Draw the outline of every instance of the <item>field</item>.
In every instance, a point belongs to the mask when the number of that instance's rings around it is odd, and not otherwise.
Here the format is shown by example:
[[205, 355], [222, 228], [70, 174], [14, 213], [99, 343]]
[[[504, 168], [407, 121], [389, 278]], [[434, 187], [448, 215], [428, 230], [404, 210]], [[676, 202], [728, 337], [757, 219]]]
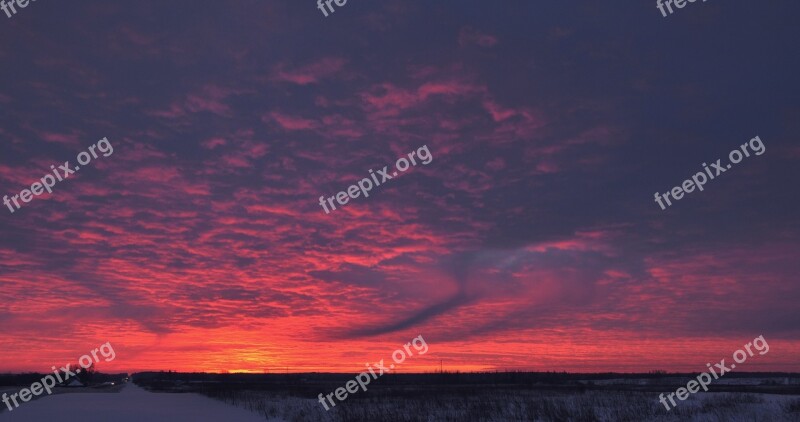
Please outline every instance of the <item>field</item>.
[[179, 379], [173, 374], [172, 379], [154, 377], [141, 381], [160, 391], [194, 391], [251, 411], [267, 420], [300, 422], [323, 421], [339, 422], [372, 421], [401, 422], [424, 421], [471, 421], [480, 422], [525, 421], [749, 421], [757, 420], [784, 421], [800, 421], [800, 377], [786, 376], [740, 374], [717, 385], [707, 393], [695, 394], [668, 412], [658, 401], [659, 392], [674, 391], [686, 378], [679, 376], [620, 375], [534, 374], [453, 374], [395, 375], [372, 384], [367, 392], [357, 392], [327, 412], [316, 399], [318, 394], [331, 392], [353, 376], [330, 374], [314, 374], [277, 376], [213, 376]]
[[800, 421], [800, 397], [742, 393], [714, 393], [691, 397], [669, 413], [653, 399], [653, 394], [621, 392], [550, 393], [495, 390], [464, 396], [443, 393], [427, 395], [414, 394], [346, 401], [327, 413], [316, 400], [269, 396], [258, 392], [238, 392], [216, 396], [227, 403], [243, 407], [269, 419], [300, 422], [323, 421], [370, 421], [379, 420], [387, 422], [435, 421], [457, 422], [462, 421], [489, 422], [512, 421], [750, 421], [758, 420], [785, 421]]

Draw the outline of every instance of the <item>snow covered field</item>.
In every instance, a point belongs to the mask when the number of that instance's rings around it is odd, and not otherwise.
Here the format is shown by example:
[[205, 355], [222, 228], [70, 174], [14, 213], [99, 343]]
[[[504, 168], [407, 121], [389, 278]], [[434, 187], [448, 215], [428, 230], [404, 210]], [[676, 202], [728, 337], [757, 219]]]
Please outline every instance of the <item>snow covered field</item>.
[[129, 382], [120, 393], [93, 393], [89, 392], [58, 394], [25, 403], [11, 412], [6, 408], [0, 415], [0, 422], [109, 422], [172, 422], [176, 421], [211, 422], [225, 421], [248, 422], [263, 422], [267, 420], [248, 411], [196, 394], [183, 394], [151, 393]]
[[614, 392], [596, 391], [581, 393], [566, 393], [506, 390], [502, 391], [486, 390], [459, 396], [445, 393], [424, 394], [383, 394], [348, 400], [327, 413], [314, 399], [303, 399], [260, 392], [238, 392], [228, 396], [224, 401], [249, 409], [268, 418], [281, 418], [288, 421], [303, 422], [342, 422], [365, 421], [400, 422], [524, 422], [583, 421], [612, 422], [749, 422], [753, 421], [792, 422], [800, 421], [800, 397], [787, 395], [724, 393], [695, 394], [668, 413], [658, 402], [657, 394], [638, 392]]
[[666, 412], [657, 400], [657, 394], [646, 392], [590, 391], [579, 393], [515, 390], [477, 389], [461, 394], [443, 391], [421, 394], [412, 390], [379, 391], [341, 403], [329, 412], [325, 412], [317, 401], [274, 392], [240, 391], [223, 394], [217, 400], [192, 393], [151, 393], [129, 382], [119, 393], [97, 392], [85, 390], [48, 396], [25, 404], [11, 412], [0, 412], [0, 421], [43, 422], [138, 422], [209, 421], [252, 422], [340, 422], [363, 421], [403, 422], [430, 421], [462, 422], [555, 421], [577, 420], [594, 421], [623, 421], [692, 422], [721, 421], [732, 422], [761, 420], [790, 422], [800, 420], [800, 397], [796, 395], [733, 393], [695, 394], [672, 411]]

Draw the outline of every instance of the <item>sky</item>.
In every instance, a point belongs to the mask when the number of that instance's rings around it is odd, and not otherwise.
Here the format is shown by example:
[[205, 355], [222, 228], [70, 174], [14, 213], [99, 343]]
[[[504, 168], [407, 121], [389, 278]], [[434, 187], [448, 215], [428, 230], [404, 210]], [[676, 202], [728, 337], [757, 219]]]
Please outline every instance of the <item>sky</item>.
[[[117, 359], [97, 364], [100, 371], [357, 372], [421, 335], [430, 349], [397, 366], [399, 372], [524, 370], [545, 371], [701, 371], [763, 334], [771, 349], [750, 359], [736, 371], [800, 371], [800, 217], [797, 193], [800, 125], [797, 1], [697, 1], [664, 17], [652, 1], [607, 2], [350, 0], [325, 17], [312, 0], [235, 1], [173, 0], [56, 2], [41, 0], [0, 19], [0, 195], [16, 196], [67, 161], [74, 168], [78, 155], [104, 138], [113, 147], [29, 202], [0, 208], [0, 371], [50, 371], [110, 341]], [[654, 199], [720, 159], [758, 135], [765, 152], [750, 156], [662, 210]], [[424, 147], [432, 157], [328, 213], [319, 203], [378, 171]]]

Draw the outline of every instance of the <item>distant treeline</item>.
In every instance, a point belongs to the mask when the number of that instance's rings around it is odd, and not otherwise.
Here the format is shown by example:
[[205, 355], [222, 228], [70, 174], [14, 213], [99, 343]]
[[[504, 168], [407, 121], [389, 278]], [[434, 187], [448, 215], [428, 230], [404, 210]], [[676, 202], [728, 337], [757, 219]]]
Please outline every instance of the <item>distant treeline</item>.
[[[652, 379], [697, 376], [693, 373], [669, 373], [662, 371], [655, 371], [648, 373], [584, 373], [550, 372], [445, 372], [441, 373], [397, 374], [385, 374], [380, 378], [388, 383], [417, 383], [421, 381], [435, 380], [439, 383], [468, 383], [475, 384], [512, 383], [560, 383], [572, 381], [593, 381], [616, 379]], [[282, 383], [288, 380], [305, 382], [336, 381], [352, 379], [355, 374], [347, 373], [315, 373], [265, 374], [243, 373], [228, 374], [208, 373], [185, 373], [169, 371], [162, 372], [140, 372], [132, 375], [132, 381], [145, 383], [155, 380], [197, 382], [204, 382]], [[725, 375], [725, 379], [738, 378], [800, 378], [800, 373], [776, 372], [731, 372]]]
[[[488, 388], [521, 390], [576, 391], [580, 392], [590, 390], [660, 391], [664, 385], [677, 385], [697, 374], [668, 374], [662, 371], [655, 371], [650, 373], [592, 373], [588, 374], [557, 372], [493, 372], [471, 373], [452, 372], [415, 374], [386, 374], [370, 385], [373, 390], [412, 391], [427, 394], [428, 390], [453, 389], [466, 394]], [[216, 397], [221, 393], [226, 394], [237, 391], [266, 391], [287, 393], [306, 397], [315, 396], [321, 391], [331, 391], [352, 379], [354, 374], [314, 373], [274, 374], [242, 374], [179, 373], [171, 372], [145, 372], [133, 374], [132, 379], [136, 384], [153, 391], [168, 392], [197, 392]], [[732, 372], [726, 375], [726, 379], [738, 378], [769, 379], [766, 384], [759, 382], [757, 386], [712, 386], [716, 390], [772, 392], [786, 394], [800, 394], [800, 373], [763, 373]], [[622, 380], [623, 386], [609, 380]], [[784, 385], [783, 380], [789, 380], [788, 385]]]

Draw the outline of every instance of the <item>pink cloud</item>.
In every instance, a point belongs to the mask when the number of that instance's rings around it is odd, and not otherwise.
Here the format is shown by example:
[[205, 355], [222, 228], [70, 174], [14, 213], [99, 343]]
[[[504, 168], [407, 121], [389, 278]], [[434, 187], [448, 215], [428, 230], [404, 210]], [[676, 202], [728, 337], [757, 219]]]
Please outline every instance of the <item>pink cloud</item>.
[[250, 167], [251, 165], [250, 161], [247, 158], [240, 155], [231, 154], [229, 155], [222, 156], [222, 160], [225, 165], [229, 167], [246, 168]]
[[494, 121], [499, 122], [507, 119], [516, 115], [517, 115], [517, 112], [511, 109], [504, 108], [493, 101], [489, 100], [483, 102], [484, 108], [491, 114]]
[[365, 134], [362, 128], [354, 121], [339, 114], [335, 115], [322, 116], [322, 122], [324, 125], [324, 131], [321, 129], [322, 134], [335, 137], [352, 138], [359, 138]]
[[499, 170], [503, 170], [506, 166], [506, 165], [505, 161], [501, 158], [497, 157], [486, 164], [486, 167], [492, 170], [498, 171]]
[[216, 99], [203, 97], [195, 95], [189, 95], [186, 100], [185, 107], [191, 112], [195, 113], [203, 111], [208, 111], [218, 115], [229, 115], [230, 109], [227, 105]]
[[381, 116], [396, 116], [403, 110], [408, 109], [425, 102], [434, 96], [441, 96], [449, 100], [468, 97], [472, 95], [485, 92], [485, 88], [456, 80], [442, 80], [444, 81], [427, 82], [414, 89], [404, 89], [389, 83], [384, 83], [374, 86], [367, 92], [362, 92], [360, 96], [363, 104], [373, 111], [378, 111]]
[[470, 44], [485, 47], [490, 47], [496, 45], [499, 41], [497, 37], [488, 34], [482, 33], [470, 27], [461, 28], [459, 35], [459, 45], [463, 47]]
[[536, 164], [536, 169], [537, 173], [543, 173], [545, 174], [558, 172], [559, 166], [555, 162], [551, 161], [543, 161]]
[[74, 147], [80, 145], [80, 142], [78, 141], [79, 135], [74, 133], [68, 135], [64, 134], [48, 132], [40, 132], [39, 135], [43, 140], [47, 142], [63, 144], [69, 146]]
[[190, 113], [208, 112], [225, 117], [230, 116], [232, 109], [223, 101], [233, 95], [247, 92], [247, 91], [221, 87], [214, 85], [206, 85], [198, 92], [190, 93], [182, 100], [174, 102], [170, 105], [168, 110], [160, 110], [150, 111], [149, 114], [159, 117], [169, 118], [173, 119], [183, 117]]
[[404, 109], [409, 108], [417, 103], [419, 99], [415, 93], [397, 87], [388, 83], [384, 83], [373, 88], [371, 92], [366, 92], [361, 94], [362, 101], [371, 108], [384, 109]]
[[277, 112], [272, 112], [262, 117], [262, 121], [276, 121], [283, 129], [292, 131], [295, 130], [307, 130], [317, 128], [317, 123], [313, 120], [288, 115]]
[[219, 146], [224, 146], [228, 142], [224, 139], [220, 138], [212, 138], [205, 141], [201, 142], [202, 147], [208, 149], [214, 149]]
[[474, 93], [483, 91], [483, 88], [478, 87], [458, 81], [451, 80], [451, 81], [432, 82], [426, 83], [419, 87], [418, 93], [422, 99], [426, 99], [432, 95], [457, 96], [467, 96]]
[[333, 75], [341, 71], [346, 62], [343, 58], [324, 58], [316, 62], [302, 67], [287, 70], [285, 64], [281, 64], [276, 67], [272, 79], [276, 81], [288, 82], [300, 85], [305, 85], [318, 82], [322, 79]]

